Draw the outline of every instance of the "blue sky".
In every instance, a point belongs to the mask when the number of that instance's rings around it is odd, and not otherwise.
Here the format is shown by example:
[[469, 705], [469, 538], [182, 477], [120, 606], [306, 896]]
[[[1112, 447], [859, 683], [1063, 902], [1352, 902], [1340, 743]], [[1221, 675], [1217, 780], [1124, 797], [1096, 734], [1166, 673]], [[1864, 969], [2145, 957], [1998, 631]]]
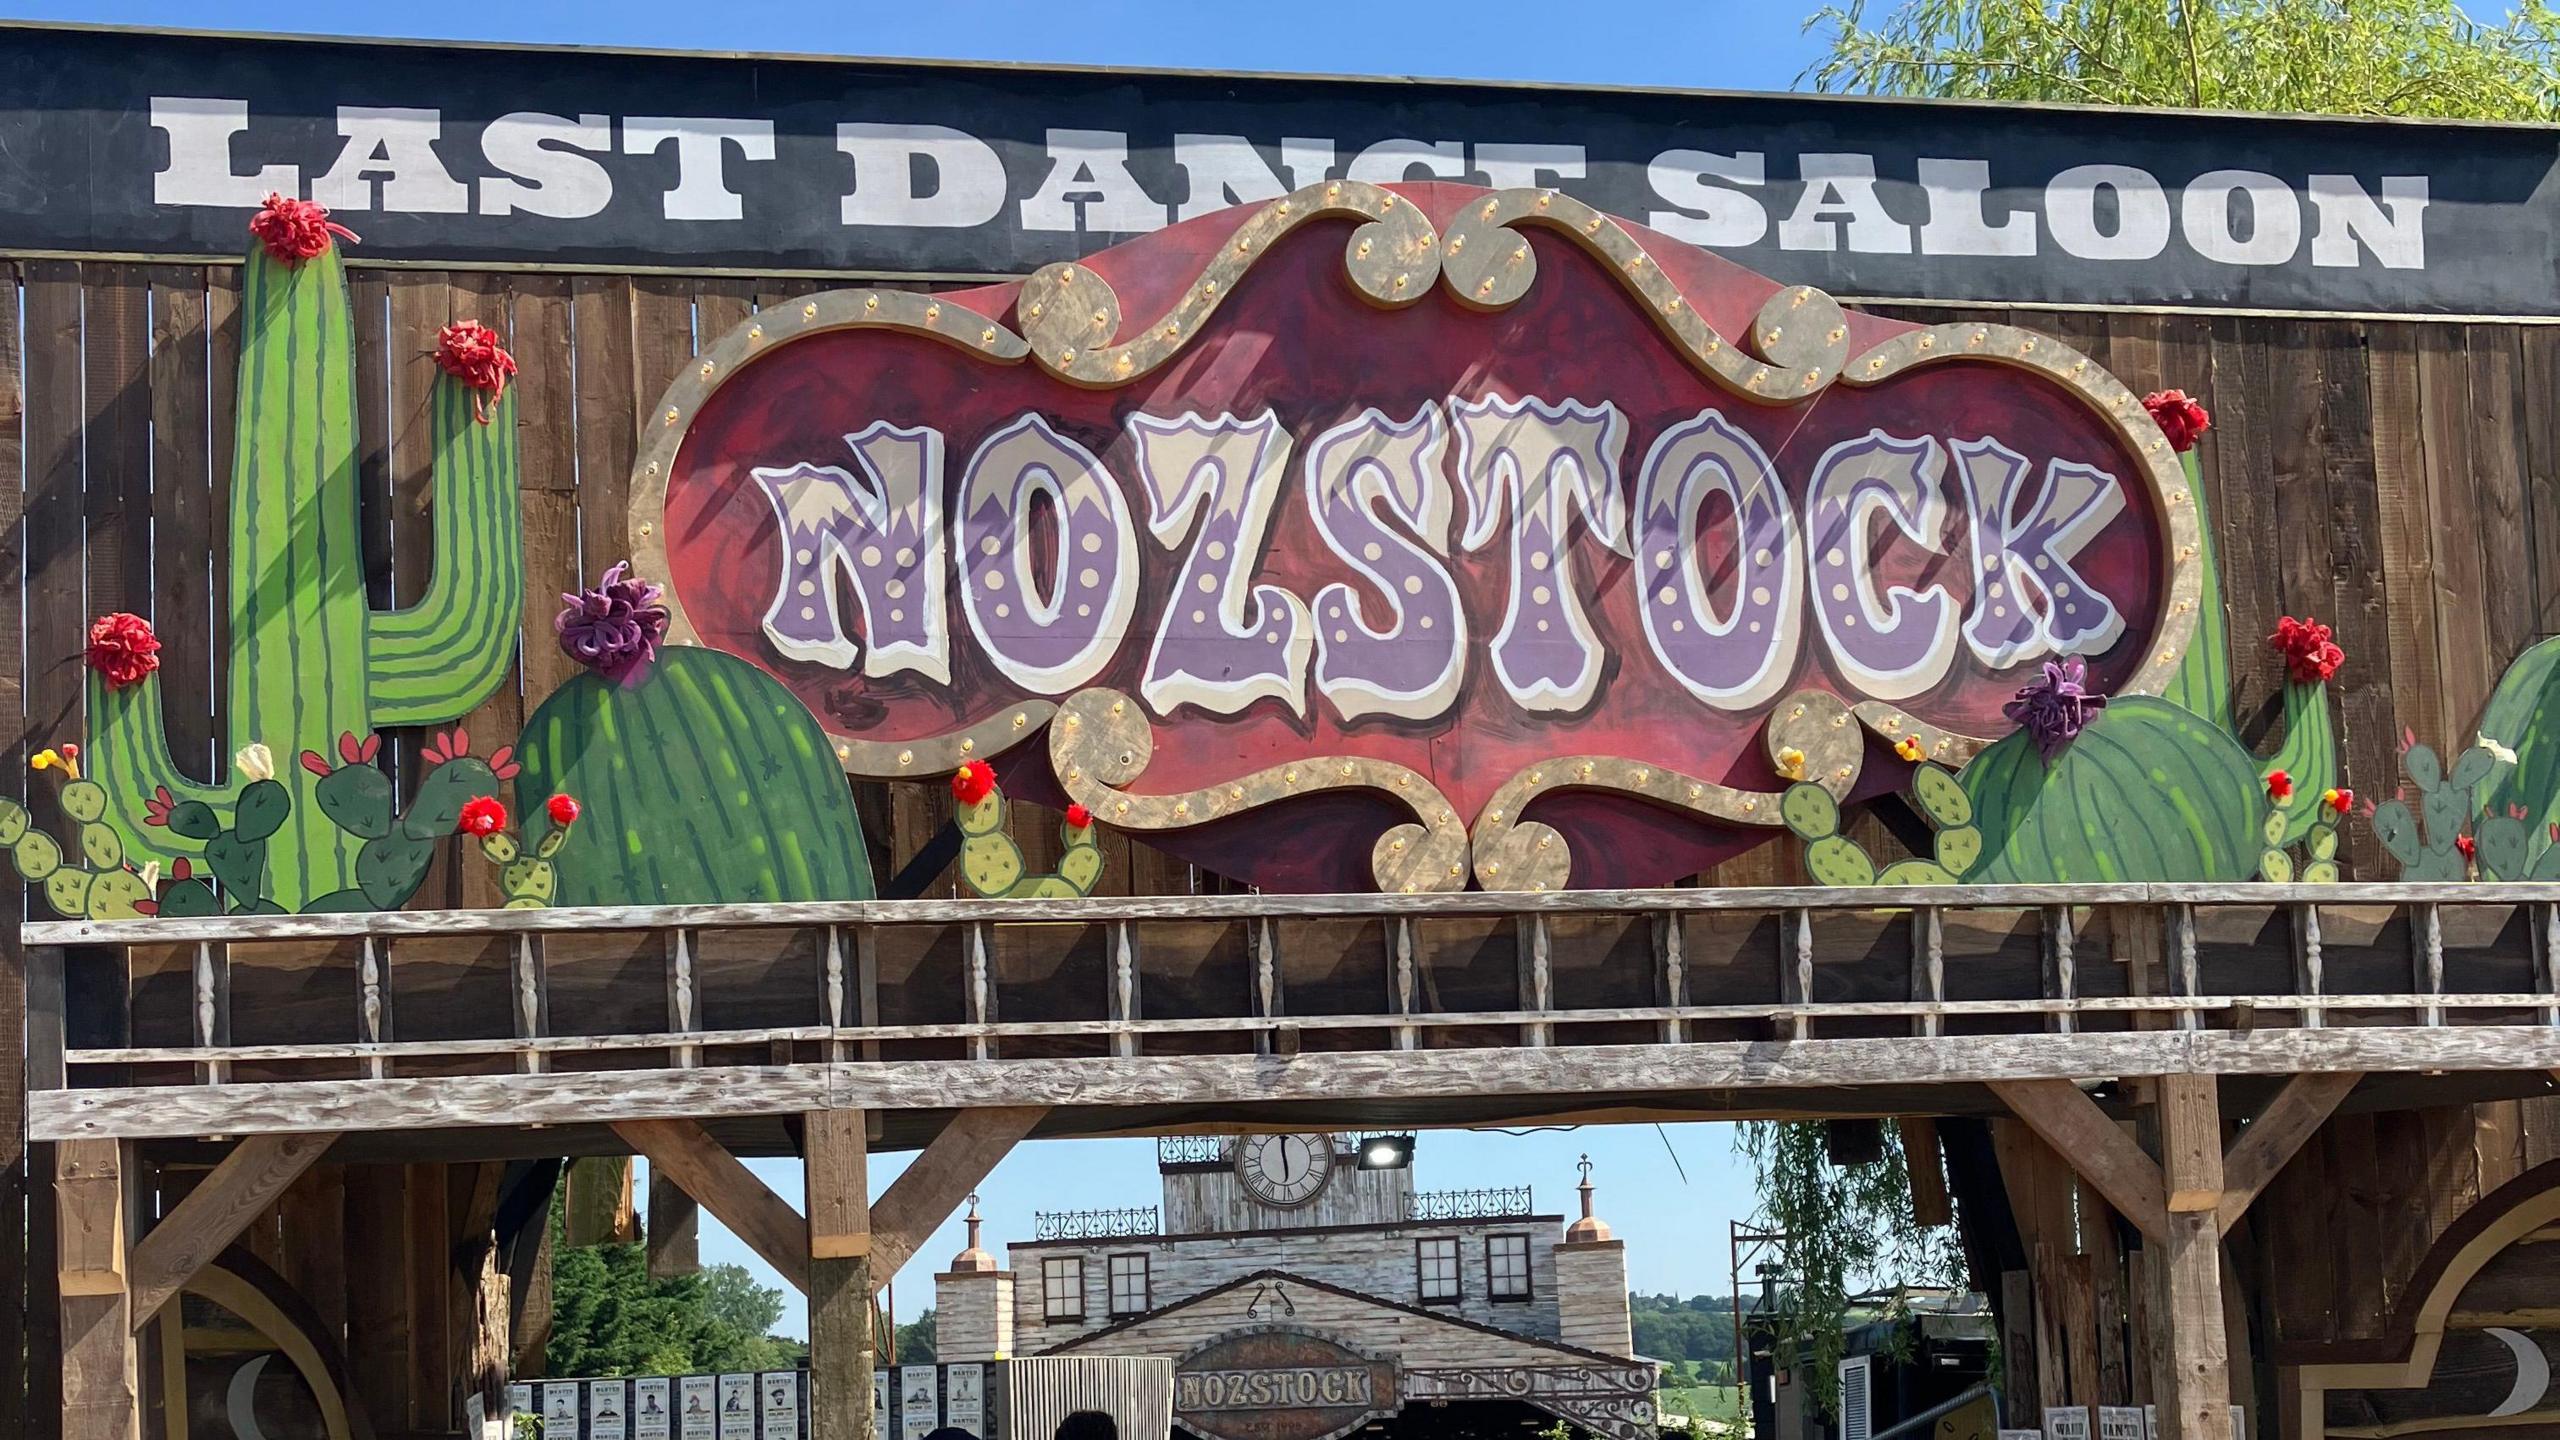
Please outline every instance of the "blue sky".
[[[1202, 0], [1075, 0], [1050, 5], [961, 0], [887, 4], [838, 0], [724, 0], [711, 4], [653, 0], [511, 0], [499, 5], [319, 6], [264, 0], [78, 0], [42, 4], [0, 0], [0, 13], [16, 18], [251, 31], [316, 32], [705, 50], [793, 52], [1323, 73], [1385, 73], [1548, 82], [1774, 90], [1789, 88], [1820, 46], [1799, 27], [1818, 0], [1624, 0], [1614, 5], [1570, 7], [1506, 0], [1442, 13], [1392, 9], [1368, 0], [1291, 0], [1277, 4], [1206, 3]], [[1591, 1153], [1604, 1215], [1628, 1242], [1631, 1280], [1639, 1289], [1725, 1292], [1726, 1222], [1750, 1209], [1748, 1169], [1732, 1152], [1730, 1126], [1615, 1126], [1521, 1136], [1458, 1132], [1426, 1134], [1418, 1147], [1419, 1184], [1436, 1189], [1531, 1183], [1541, 1209], [1570, 1214], [1577, 1155]], [[1017, 1149], [983, 1187], [991, 1246], [1028, 1236], [1034, 1210], [1155, 1204], [1158, 1188], [1149, 1141], [1038, 1142]], [[895, 1295], [902, 1321], [931, 1304], [931, 1276], [963, 1243], [956, 1219], [926, 1246]], [[704, 1258], [745, 1263], [776, 1284], [770, 1270], [705, 1217]], [[797, 1165], [756, 1161], [768, 1184], [798, 1203]], [[871, 1183], [884, 1189], [911, 1157], [876, 1159]], [[800, 1335], [806, 1322], [795, 1300], [784, 1325]]]

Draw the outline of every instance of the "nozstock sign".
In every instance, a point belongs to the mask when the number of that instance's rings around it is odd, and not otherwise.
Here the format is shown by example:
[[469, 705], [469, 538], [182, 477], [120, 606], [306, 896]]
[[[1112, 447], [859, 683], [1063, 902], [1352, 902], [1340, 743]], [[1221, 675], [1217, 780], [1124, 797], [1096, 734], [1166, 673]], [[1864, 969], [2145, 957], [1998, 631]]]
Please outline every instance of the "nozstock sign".
[[854, 774], [917, 779], [986, 758], [1013, 784], [1083, 802], [1102, 821], [1271, 888], [1455, 889], [1659, 883], [1771, 836], [1783, 768], [1851, 798], [1890, 788], [1861, 736], [1959, 761], [2006, 726], [2000, 705], [2048, 657], [2085, 656], [2097, 689], [2160, 690], [2195, 624], [2196, 517], [2178, 461], [2129, 390], [2059, 341], [1992, 324], [1916, 326], [1856, 313], [1546, 191], [1330, 183], [1198, 220], [1008, 285], [952, 293], [845, 290], [766, 310], [706, 351], [663, 400], [640, 459], [634, 541], [643, 568], [672, 580], [679, 635], [754, 659], [790, 685], [825, 723]]
[[1374, 1359], [1327, 1337], [1292, 1327], [1270, 1326], [1231, 1332], [1183, 1356], [1175, 1372], [1174, 1413], [1182, 1428], [1212, 1440], [1331, 1440], [1375, 1417], [1394, 1414], [1401, 1406], [1394, 1363]]

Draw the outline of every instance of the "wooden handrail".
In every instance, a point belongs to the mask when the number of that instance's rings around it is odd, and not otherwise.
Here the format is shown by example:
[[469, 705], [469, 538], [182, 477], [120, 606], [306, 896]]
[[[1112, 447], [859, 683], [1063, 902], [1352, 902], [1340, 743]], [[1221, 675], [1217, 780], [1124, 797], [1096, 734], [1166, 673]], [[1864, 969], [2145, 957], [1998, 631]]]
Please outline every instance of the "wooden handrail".
[[20, 927], [27, 946], [192, 944], [362, 937], [506, 935], [551, 932], [1041, 923], [1088, 924], [1156, 920], [1431, 918], [1574, 914], [1628, 915], [1708, 911], [2026, 909], [2061, 906], [2507, 905], [2560, 903], [2560, 882], [2268, 884], [2253, 883], [1768, 887], [1411, 894], [1229, 895], [1120, 897], [1055, 900], [909, 900], [644, 907], [431, 910], [379, 913], [29, 922]]

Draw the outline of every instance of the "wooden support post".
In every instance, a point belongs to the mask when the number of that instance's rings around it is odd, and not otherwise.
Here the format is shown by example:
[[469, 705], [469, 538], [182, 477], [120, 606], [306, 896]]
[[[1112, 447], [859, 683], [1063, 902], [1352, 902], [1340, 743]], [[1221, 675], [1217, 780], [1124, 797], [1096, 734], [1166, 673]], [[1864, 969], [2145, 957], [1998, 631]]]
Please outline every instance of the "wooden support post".
[[2230, 1358], [2222, 1295], [2221, 1230], [2217, 1215], [2224, 1178], [2216, 1079], [2208, 1074], [2163, 1076], [2157, 1081], [2162, 1177], [2171, 1202], [2159, 1255], [2146, 1269], [2155, 1291], [2150, 1309], [2157, 1367], [2154, 1380], [2159, 1440], [2234, 1440], [2229, 1416]]
[[1781, 999], [1793, 1008], [1788, 1038], [1799, 1041], [1812, 1038], [1810, 1013], [1807, 1009], [1813, 998], [1814, 970], [1812, 910], [1799, 907], [1791, 912], [1791, 922], [1784, 933], [1787, 937], [1781, 947]]
[[[359, 1013], [363, 1043], [378, 1046], [391, 1038], [391, 988], [388, 981], [385, 943], [368, 934], [360, 942], [359, 987]], [[389, 1059], [374, 1054], [364, 1060], [366, 1078], [383, 1079], [390, 1077]]]
[[[208, 1049], [230, 1045], [231, 1041], [229, 945], [200, 940], [195, 947], [193, 972], [194, 990], [194, 1033], [197, 1046]], [[228, 1061], [214, 1060], [196, 1066], [198, 1083], [225, 1084], [231, 1076]]]
[[[1419, 1004], [1413, 920], [1406, 917], [1393, 917], [1384, 922], [1390, 963], [1394, 1013], [1404, 1016], [1415, 1014]], [[1399, 1025], [1394, 1032], [1394, 1049], [1409, 1051], [1419, 1046], [1419, 1028], [1411, 1025]]]
[[1009, 1107], [961, 1110], [886, 1190], [872, 1218], [870, 1289], [875, 1292], [891, 1283], [900, 1268], [1047, 1112], [1046, 1107]]
[[1913, 1221], [1916, 1227], [1931, 1228], [1951, 1224], [1954, 1218], [1951, 1198], [1947, 1187], [1935, 1119], [1930, 1117], [1902, 1117], [1895, 1121], [1903, 1147], [1912, 1198]]
[[652, 1279], [668, 1279], [699, 1271], [699, 1204], [659, 1166], [651, 1164], [645, 1214], [647, 1272]]
[[[2444, 992], [2444, 950], [2440, 914], [2435, 904], [2420, 904], [2410, 907], [2412, 979], [2415, 991], [2421, 995], [2438, 996]], [[2444, 1024], [2444, 1008], [2439, 1005], [2427, 1005], [2420, 1009], [2420, 1023], [2430, 1027]]]
[[[1134, 927], [1129, 921], [1114, 923], [1109, 929], [1111, 966], [1109, 1001], [1109, 1014], [1116, 1026], [1127, 1027], [1140, 1019], [1140, 1002], [1138, 994], [1138, 947]], [[1119, 1028], [1112, 1035], [1112, 1054], [1118, 1058], [1133, 1058], [1139, 1053], [1139, 1040], [1134, 1030]]]
[[[2319, 907], [2314, 903], [2291, 907], [2295, 985], [2298, 993], [2310, 997], [2322, 996], [2325, 986], [2323, 943]], [[2322, 1028], [2326, 1021], [2324, 1008], [2313, 1003], [2300, 1012], [2299, 1023], [2304, 1028]]]
[[[542, 936], [524, 933], [517, 937], [512, 969], [515, 1033], [521, 1038], [532, 1039], [545, 1035], [548, 1024], [547, 997], [547, 974]], [[549, 1069], [549, 1056], [544, 1052], [535, 1049], [519, 1056], [519, 1068], [524, 1073], [546, 1073]]]
[[[2069, 906], [2049, 906], [2042, 910], [2040, 946], [2044, 996], [2049, 999], [2072, 1000], [2078, 997], [2078, 983], [2073, 912]], [[2075, 1019], [2069, 1010], [2056, 1012], [2049, 1023], [2056, 1033], [2074, 1033]]]
[[[56, 1152], [57, 1252], [61, 1316], [61, 1440], [139, 1440], [137, 1348], [127, 1316], [127, 1208], [120, 1141], [63, 1141]], [[30, 1364], [45, 1367], [50, 1357], [31, 1355]]]
[[794, 1287], [807, 1292], [808, 1231], [803, 1219], [694, 1122], [681, 1120], [618, 1121], [613, 1127], [620, 1137], [712, 1213]]
[[865, 1114], [858, 1110], [825, 1110], [805, 1115], [805, 1155], [810, 1363], [810, 1440], [873, 1440], [874, 1339], [872, 1335], [871, 1231], [868, 1195]]
[[260, 1134], [244, 1139], [133, 1248], [130, 1267], [129, 1325], [139, 1332], [178, 1290], [236, 1238], [326, 1152], [336, 1137], [331, 1134]]
[[2537, 993], [2555, 998], [2540, 1009], [2543, 1024], [2560, 1027], [2560, 905], [2538, 904], [2530, 907], [2535, 977]]
[[[996, 1019], [996, 1000], [992, 977], [991, 938], [989, 925], [974, 921], [967, 928], [967, 984], [964, 999], [966, 1019], [973, 1025], [992, 1024]], [[986, 1060], [994, 1057], [994, 1041], [982, 1033], [972, 1035], [969, 1042], [971, 1060]]]
[[[680, 1034], [697, 1030], [697, 1003], [693, 949], [693, 932], [680, 928], [673, 931], [667, 967], [667, 1022], [669, 1031]], [[678, 1068], [695, 1068], [701, 1063], [701, 1046], [681, 1043], [671, 1047], [671, 1062]]]
[[[1545, 915], [1533, 913], [1520, 918], [1516, 929], [1519, 965], [1519, 1002], [1523, 1009], [1542, 1016], [1553, 1010], [1551, 939]], [[1554, 1026], [1540, 1019], [1522, 1027], [1521, 1043], [1531, 1047], [1541, 1047], [1553, 1044]]]

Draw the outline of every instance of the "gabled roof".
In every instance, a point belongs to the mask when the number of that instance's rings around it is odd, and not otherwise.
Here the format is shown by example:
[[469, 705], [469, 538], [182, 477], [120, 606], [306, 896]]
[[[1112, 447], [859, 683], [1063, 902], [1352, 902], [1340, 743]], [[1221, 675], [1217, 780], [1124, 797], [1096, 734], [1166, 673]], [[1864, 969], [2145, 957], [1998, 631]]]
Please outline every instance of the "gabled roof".
[[1271, 1267], [1254, 1272], [1077, 1337], [1037, 1353], [1045, 1355], [1064, 1354], [1251, 1285], [1281, 1281], [1377, 1308], [1556, 1352], [1580, 1360], [1613, 1366], [1647, 1363], [1638, 1357], [1606, 1354], [1478, 1322], [1446, 1310], [1411, 1305]]

